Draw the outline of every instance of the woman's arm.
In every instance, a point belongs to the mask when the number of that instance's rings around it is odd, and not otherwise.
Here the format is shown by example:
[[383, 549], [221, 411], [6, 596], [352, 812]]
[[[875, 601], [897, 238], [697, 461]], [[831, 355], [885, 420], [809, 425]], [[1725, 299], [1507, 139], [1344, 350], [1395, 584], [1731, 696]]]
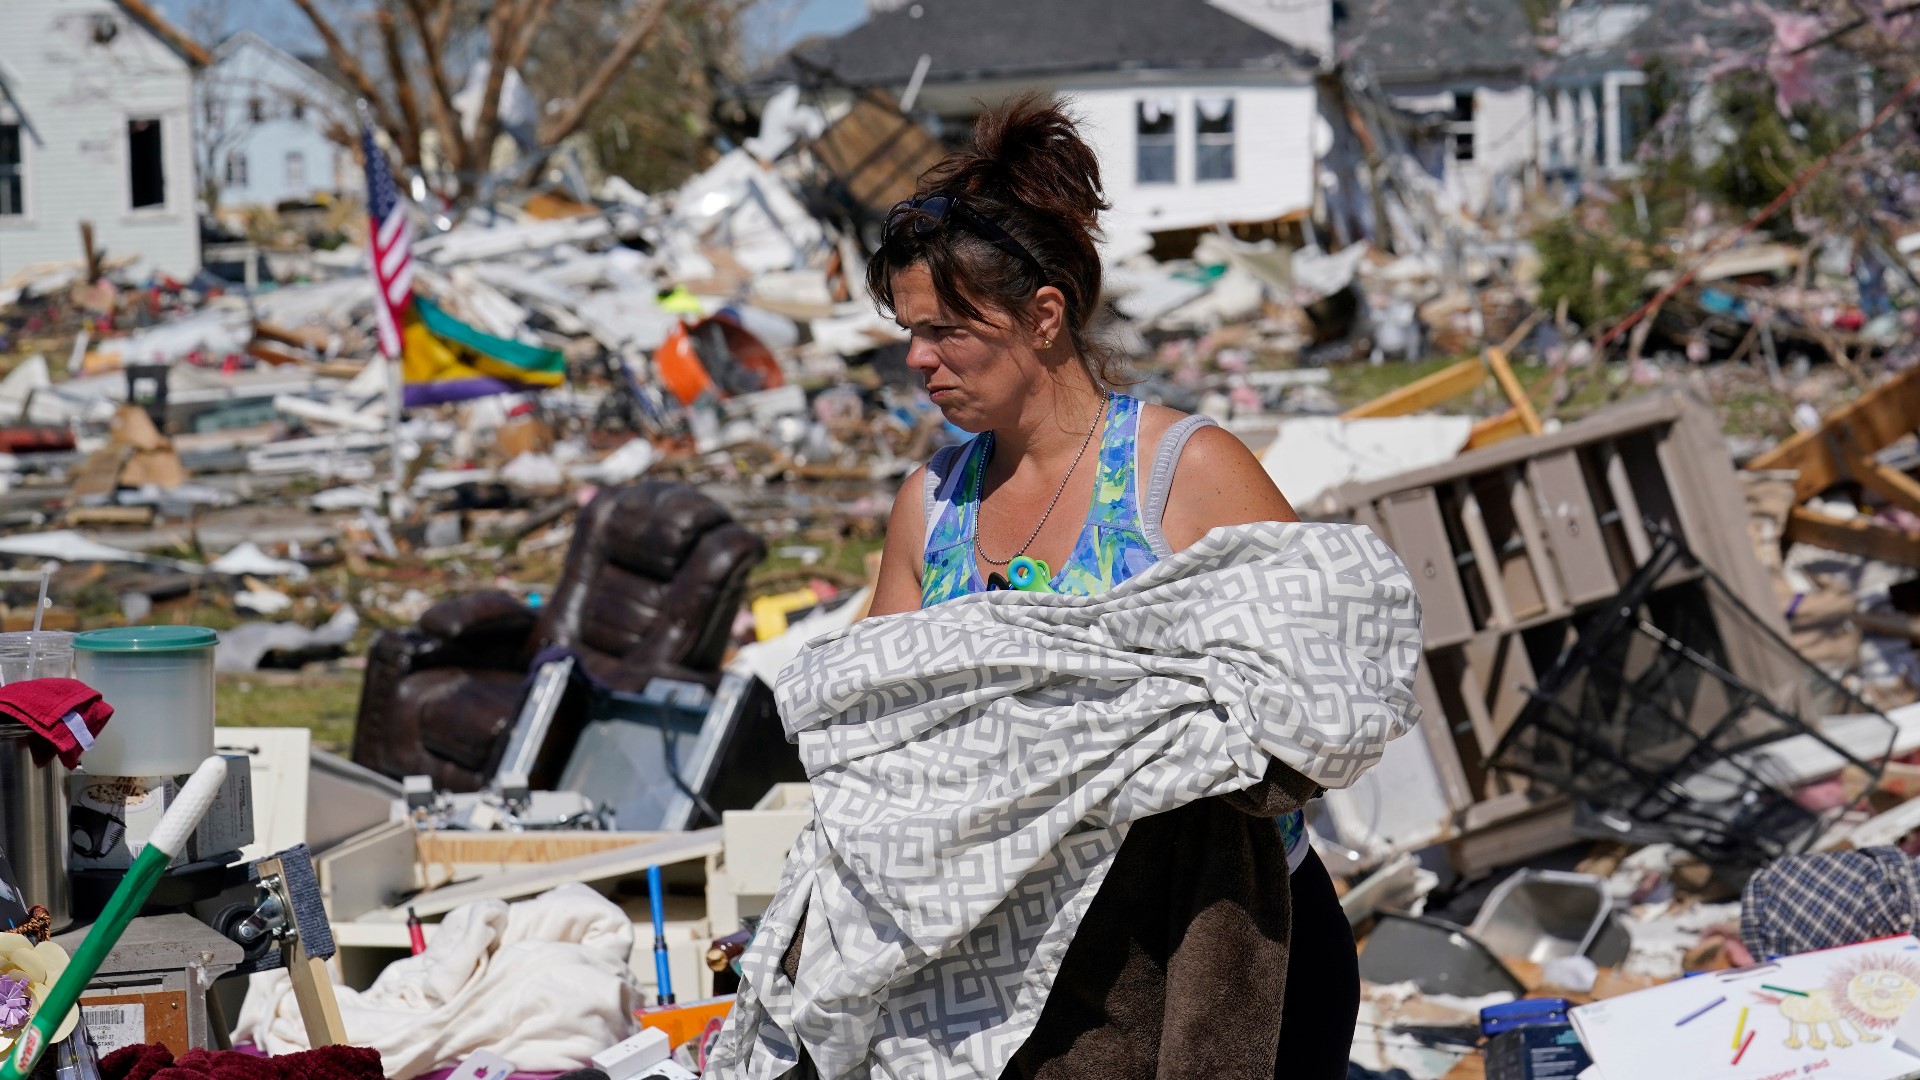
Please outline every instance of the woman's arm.
[[926, 530], [925, 513], [926, 466], [922, 466], [909, 476], [897, 494], [890, 516], [880, 570], [868, 616], [888, 615], [920, 608], [922, 591], [921, 572]]
[[1234, 435], [1216, 426], [1205, 426], [1193, 433], [1178, 460], [1162, 521], [1162, 532], [1174, 552], [1191, 546], [1214, 528], [1267, 521], [1293, 522], [1300, 519], [1253, 453]]

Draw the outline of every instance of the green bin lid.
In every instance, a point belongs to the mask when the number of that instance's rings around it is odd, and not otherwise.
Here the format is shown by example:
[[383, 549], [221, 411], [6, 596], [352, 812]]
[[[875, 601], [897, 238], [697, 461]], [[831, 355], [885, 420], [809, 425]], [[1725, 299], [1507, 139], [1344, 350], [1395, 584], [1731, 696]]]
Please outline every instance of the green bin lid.
[[76, 650], [100, 652], [166, 652], [210, 648], [218, 643], [218, 635], [214, 630], [202, 627], [165, 625], [161, 626], [142, 626], [86, 631], [75, 636], [72, 643]]

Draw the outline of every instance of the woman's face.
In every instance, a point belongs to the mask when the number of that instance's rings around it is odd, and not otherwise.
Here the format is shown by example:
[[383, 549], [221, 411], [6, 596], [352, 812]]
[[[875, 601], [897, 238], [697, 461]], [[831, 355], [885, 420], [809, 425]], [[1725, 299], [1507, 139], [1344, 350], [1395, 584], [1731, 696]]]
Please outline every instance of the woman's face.
[[1009, 318], [997, 323], [970, 320], [947, 308], [939, 299], [925, 264], [916, 264], [897, 273], [892, 281], [896, 320], [912, 334], [906, 365], [921, 376], [933, 402], [948, 420], [964, 430], [976, 433], [994, 428], [997, 420], [1029, 395], [1042, 369], [1035, 356], [1031, 333]]

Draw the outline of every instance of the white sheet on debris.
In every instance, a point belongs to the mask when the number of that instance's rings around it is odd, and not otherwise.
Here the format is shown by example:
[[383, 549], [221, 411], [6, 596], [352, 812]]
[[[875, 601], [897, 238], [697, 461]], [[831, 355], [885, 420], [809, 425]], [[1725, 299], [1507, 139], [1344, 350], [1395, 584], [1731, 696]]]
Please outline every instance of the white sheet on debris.
[[25, 416], [29, 402], [37, 392], [53, 385], [45, 355], [35, 354], [17, 365], [0, 381], [0, 423], [16, 423]]
[[257, 545], [250, 541], [246, 541], [229, 550], [208, 564], [208, 569], [216, 573], [231, 575], [250, 575], [258, 577], [286, 577], [296, 581], [305, 581], [309, 574], [308, 568], [299, 562], [269, 556]]
[[38, 557], [65, 562], [151, 562], [144, 554], [115, 547], [94, 541], [73, 530], [54, 530], [45, 532], [0, 537], [0, 554], [27, 557]]
[[1420, 415], [1346, 420], [1335, 417], [1303, 417], [1284, 420], [1273, 443], [1262, 454], [1262, 464], [1283, 493], [1296, 506], [1304, 509], [1343, 484], [1376, 480], [1448, 460], [1460, 454], [1470, 435], [1474, 421], [1469, 417]]
[[215, 357], [243, 351], [253, 336], [252, 318], [245, 308], [217, 302], [212, 306], [181, 319], [138, 330], [124, 337], [102, 341], [96, 350], [102, 354], [122, 357], [123, 363], [169, 363], [197, 350]]
[[223, 632], [216, 647], [215, 662], [216, 671], [242, 673], [256, 670], [268, 652], [293, 651], [326, 646], [346, 646], [359, 628], [359, 617], [352, 606], [344, 606], [322, 626], [311, 630], [296, 623], [248, 622]]
[[[569, 883], [526, 902], [482, 900], [455, 909], [439, 924], [424, 953], [394, 961], [365, 992], [335, 987], [349, 1043], [379, 1050], [387, 1077], [405, 1080], [487, 1049], [527, 1072], [555, 1072], [586, 1066], [591, 1055], [628, 1037], [637, 1028], [631, 1012], [642, 1003], [641, 990], [629, 966], [634, 925], [620, 908], [584, 884]], [[235, 1029], [235, 1041], [248, 1040], [273, 1056], [309, 1049], [306, 1029], [285, 971], [254, 974]]]
[[753, 272], [794, 269], [805, 255], [826, 242], [820, 222], [794, 197], [787, 185], [745, 151], [737, 148], [681, 187], [675, 197], [674, 219], [696, 235], [712, 234], [715, 241], [728, 248], [738, 262]]

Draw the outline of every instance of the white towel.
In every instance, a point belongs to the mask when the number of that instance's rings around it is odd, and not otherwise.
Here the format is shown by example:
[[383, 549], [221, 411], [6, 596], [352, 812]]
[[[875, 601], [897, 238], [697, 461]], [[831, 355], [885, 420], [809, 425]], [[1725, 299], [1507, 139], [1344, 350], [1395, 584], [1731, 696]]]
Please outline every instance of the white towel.
[[[568, 884], [524, 902], [480, 901], [453, 910], [437, 928], [425, 953], [391, 963], [366, 992], [335, 987], [350, 1043], [380, 1050], [387, 1077], [402, 1080], [454, 1063], [479, 1050], [495, 1052], [525, 1071], [562, 1071], [587, 1065], [591, 1056], [633, 1034], [638, 1026], [632, 1015], [643, 996], [627, 962], [634, 942], [631, 919], [617, 906], [584, 884]], [[249, 1041], [273, 1055], [310, 1049], [288, 974], [277, 971], [254, 975], [234, 1033], [235, 1042]]]

